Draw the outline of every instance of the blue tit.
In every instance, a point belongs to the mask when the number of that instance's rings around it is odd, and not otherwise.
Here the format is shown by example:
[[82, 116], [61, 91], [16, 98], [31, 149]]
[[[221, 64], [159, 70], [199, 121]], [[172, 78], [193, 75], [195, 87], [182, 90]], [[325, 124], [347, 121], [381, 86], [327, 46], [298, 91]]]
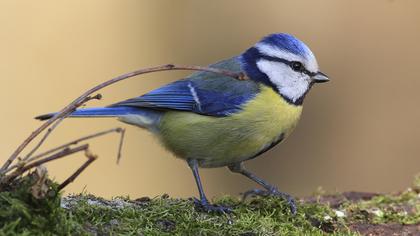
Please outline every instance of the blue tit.
[[[260, 185], [264, 188], [247, 191], [245, 195], [275, 195], [286, 199], [290, 207], [292, 213], [296, 213], [296, 204], [291, 196], [281, 192], [274, 186], [259, 178], [245, 168], [243, 162], [259, 156], [288, 137], [297, 124], [302, 112], [303, 100], [314, 83], [321, 83], [329, 80], [327, 76], [319, 71], [317, 60], [309, 48], [301, 41], [289, 34], [280, 33], [267, 36], [240, 55], [214, 64], [209, 67], [245, 73], [249, 79], [241, 80], [209, 72], [196, 72], [185, 78], [163, 86], [141, 96], [130, 99], [105, 107], [77, 109], [70, 117], [116, 117], [121, 121], [148, 130], [157, 136], [163, 146], [177, 157], [186, 161], [191, 169], [198, 187], [200, 199], [195, 199], [195, 205], [204, 211], [229, 212], [229, 207], [211, 204], [206, 197], [199, 176], [198, 167], [206, 168], [227, 166], [232, 172], [242, 174]], [[50, 119], [55, 113], [35, 117], [41, 120]]]

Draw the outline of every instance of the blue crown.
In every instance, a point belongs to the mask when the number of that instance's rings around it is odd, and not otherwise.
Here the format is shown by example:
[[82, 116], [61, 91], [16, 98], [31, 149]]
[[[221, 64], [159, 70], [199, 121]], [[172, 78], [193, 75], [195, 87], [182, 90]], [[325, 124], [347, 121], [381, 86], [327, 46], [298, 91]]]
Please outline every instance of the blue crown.
[[279, 49], [282, 50], [295, 54], [299, 55], [304, 56], [310, 52], [309, 48], [301, 41], [293, 36], [289, 34], [281, 33], [277, 33], [279, 34], [272, 34], [267, 36], [262, 39], [259, 43], [262, 43], [270, 45]]

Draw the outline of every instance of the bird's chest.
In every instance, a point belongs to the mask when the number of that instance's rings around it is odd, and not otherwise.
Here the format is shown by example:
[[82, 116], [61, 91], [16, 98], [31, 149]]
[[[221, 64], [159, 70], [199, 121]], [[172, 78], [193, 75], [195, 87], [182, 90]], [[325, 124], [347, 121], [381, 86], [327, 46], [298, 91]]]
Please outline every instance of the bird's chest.
[[290, 134], [298, 122], [302, 111], [302, 106], [291, 105], [271, 89], [267, 87], [263, 87], [261, 93], [252, 101], [245, 106], [242, 112], [232, 117], [239, 124], [247, 133], [245, 142], [249, 143], [250, 149], [255, 149], [248, 151], [259, 152], [264, 151], [285, 138]]
[[214, 136], [212, 143], [206, 154], [211, 157], [201, 161], [201, 165], [210, 167], [227, 165], [256, 157], [274, 146], [286, 138], [292, 131], [297, 124], [301, 115], [302, 107], [290, 104], [271, 89], [267, 87], [263, 87], [260, 93], [252, 100], [243, 107], [242, 111], [238, 113], [225, 118], [220, 122], [225, 124], [222, 129], [215, 129], [218, 135]]

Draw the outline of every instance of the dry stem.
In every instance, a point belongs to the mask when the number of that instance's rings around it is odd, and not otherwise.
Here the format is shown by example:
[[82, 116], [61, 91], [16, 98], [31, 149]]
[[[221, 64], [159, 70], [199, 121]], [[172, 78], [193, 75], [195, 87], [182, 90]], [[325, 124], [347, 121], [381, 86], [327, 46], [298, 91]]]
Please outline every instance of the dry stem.
[[122, 144], [124, 136], [125, 130], [122, 128], [118, 127], [116, 128], [110, 129], [82, 137], [54, 148], [51, 149], [37, 155], [33, 156], [28, 159], [24, 161], [23, 160], [18, 163], [11, 166], [5, 171], [5, 173], [9, 172], [12, 170], [21, 166], [27, 165], [27, 164], [40, 158], [63, 149], [68, 148], [73, 145], [75, 145], [81, 142], [111, 133], [115, 132], [117, 133], [121, 133], [120, 143], [119, 146], [118, 150], [117, 159], [121, 157], [122, 148]]
[[[49, 136], [54, 130], [64, 119], [65, 118], [70, 115], [73, 110], [70, 110], [67, 112], [53, 124], [52, 125], [47, 131], [43, 137], [38, 143], [22, 160], [22, 161], [26, 161], [27, 160], [37, 151]], [[89, 96], [80, 103], [83, 104], [93, 99], [101, 99], [102, 95], [98, 94], [92, 97]]]
[[62, 183], [58, 186], [58, 190], [60, 190], [62, 189], [75, 180], [90, 164], [97, 159], [97, 156], [93, 154], [87, 149], [85, 151], [85, 156], [89, 159], [81, 166], [68, 178]]
[[87, 150], [89, 146], [88, 144], [84, 144], [74, 148], [67, 148], [59, 152], [47, 157], [24, 166], [21, 168], [19, 168], [9, 175], [5, 176], [2, 182], [3, 183], [8, 183], [17, 177], [20, 176], [30, 169], [41, 165], [46, 163], [72, 154], [78, 152], [85, 150]]
[[120, 161], [122, 154], [121, 156], [123, 144], [125, 135], [125, 129], [121, 129], [121, 130], [120, 134], [121, 133], [119, 146], [118, 151], [117, 159], [117, 163], [118, 165]]

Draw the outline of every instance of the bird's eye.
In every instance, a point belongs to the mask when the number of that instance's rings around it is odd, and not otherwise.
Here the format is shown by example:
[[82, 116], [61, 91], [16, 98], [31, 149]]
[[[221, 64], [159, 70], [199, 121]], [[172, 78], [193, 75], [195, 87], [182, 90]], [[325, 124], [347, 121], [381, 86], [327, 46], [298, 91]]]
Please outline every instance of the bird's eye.
[[295, 61], [291, 63], [291, 66], [294, 71], [303, 71], [304, 68], [302, 63], [300, 62]]

